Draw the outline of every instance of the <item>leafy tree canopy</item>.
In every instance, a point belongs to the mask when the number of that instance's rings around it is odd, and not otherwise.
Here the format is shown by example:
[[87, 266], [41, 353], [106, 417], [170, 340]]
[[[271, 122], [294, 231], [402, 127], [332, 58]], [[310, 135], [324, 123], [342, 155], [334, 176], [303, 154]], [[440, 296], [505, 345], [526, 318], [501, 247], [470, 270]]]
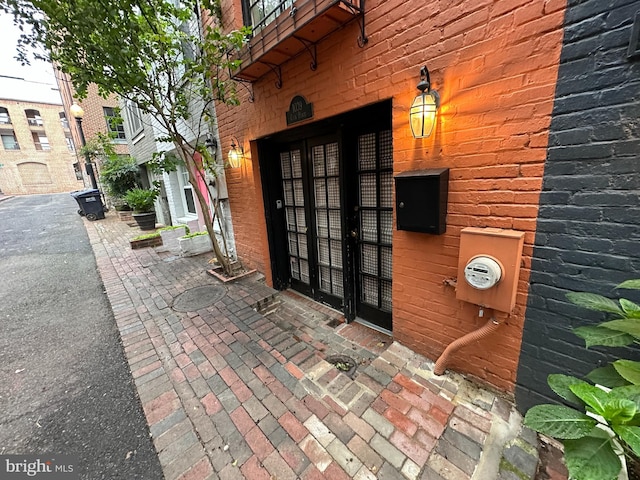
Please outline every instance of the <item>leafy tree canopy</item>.
[[[95, 84], [102, 96], [114, 94], [137, 105], [141, 111], [151, 115], [164, 132], [159, 140], [173, 143], [177, 155], [187, 168], [190, 180], [203, 212], [209, 209], [204, 195], [197, 186], [198, 178], [204, 178], [204, 173], [194, 160], [194, 154], [199, 151], [209, 166], [211, 154], [199, 141], [205, 125], [212, 120], [210, 109], [214, 100], [237, 104], [233, 82], [228, 81], [228, 72], [239, 65], [228, 54], [245, 42], [250, 30], [244, 29], [224, 33], [220, 24], [218, 0], [0, 0], [0, 9], [11, 14], [23, 32], [18, 45], [18, 59], [28, 63], [30, 50], [44, 47], [45, 52], [34, 57], [53, 61], [61, 71], [69, 75], [79, 99], [86, 97], [90, 85]], [[205, 221], [217, 257], [226, 273], [230, 271], [229, 262], [217, 244], [211, 216], [205, 215]]]
[[[232, 82], [225, 81], [227, 71], [236, 67], [237, 63], [229, 58], [228, 53], [243, 44], [248, 32], [243, 29], [224, 34], [214, 14], [220, 10], [216, 0], [182, 0], [174, 2], [163, 0], [0, 0], [0, 9], [11, 14], [23, 32], [19, 41], [17, 59], [28, 64], [31, 51], [36, 58], [53, 61], [58, 68], [69, 75], [79, 98], [85, 98], [90, 84], [96, 84], [101, 95], [115, 94], [136, 103], [142, 111], [152, 114], [167, 131], [168, 139], [175, 142], [176, 126], [193, 116], [193, 102], [204, 101], [204, 114], [207, 103], [215, 99], [232, 103], [237, 102]], [[202, 12], [208, 20], [207, 26], [203, 28], [200, 18]]]

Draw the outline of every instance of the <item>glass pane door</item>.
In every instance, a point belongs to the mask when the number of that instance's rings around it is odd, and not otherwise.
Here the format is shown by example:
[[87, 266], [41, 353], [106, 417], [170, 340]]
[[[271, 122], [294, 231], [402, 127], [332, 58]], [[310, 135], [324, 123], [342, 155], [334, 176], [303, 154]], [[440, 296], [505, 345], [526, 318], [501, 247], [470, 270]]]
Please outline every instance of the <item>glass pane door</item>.
[[311, 149], [313, 169], [314, 203], [316, 230], [315, 234], [316, 240], [317, 263], [319, 290], [342, 299], [344, 295], [343, 260], [341, 201], [340, 188], [338, 142], [314, 145]]
[[301, 152], [299, 148], [291, 151], [280, 152], [280, 158], [282, 177], [282, 185], [284, 194], [283, 205], [285, 210], [287, 237], [287, 245], [291, 275], [292, 279], [305, 285], [310, 286], [309, 260], [307, 242], [307, 222], [306, 222]]
[[390, 130], [358, 136], [357, 144], [358, 216], [358, 242], [356, 278], [357, 284], [357, 316], [391, 331], [392, 293], [392, 262], [393, 182], [392, 138]]

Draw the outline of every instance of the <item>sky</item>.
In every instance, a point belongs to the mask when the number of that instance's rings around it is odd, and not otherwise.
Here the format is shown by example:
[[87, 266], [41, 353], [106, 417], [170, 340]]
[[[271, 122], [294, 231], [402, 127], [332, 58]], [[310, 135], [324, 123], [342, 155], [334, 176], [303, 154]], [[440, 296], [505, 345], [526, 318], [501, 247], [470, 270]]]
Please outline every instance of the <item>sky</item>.
[[17, 41], [21, 33], [17, 26], [14, 25], [12, 16], [0, 11], [0, 43], [2, 47], [0, 50], [0, 76], [7, 76], [23, 78], [30, 81], [41, 82], [55, 85], [55, 78], [51, 64], [38, 60], [31, 59], [31, 66], [21, 66], [19, 62], [15, 60]]

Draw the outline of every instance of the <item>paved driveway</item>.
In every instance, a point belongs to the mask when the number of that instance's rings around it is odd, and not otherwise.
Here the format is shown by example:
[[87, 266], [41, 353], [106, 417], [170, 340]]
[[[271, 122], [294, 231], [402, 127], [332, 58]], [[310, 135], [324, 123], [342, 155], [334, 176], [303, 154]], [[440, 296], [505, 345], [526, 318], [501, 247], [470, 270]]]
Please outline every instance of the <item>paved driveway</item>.
[[67, 194], [17, 197], [0, 202], [0, 454], [39, 454], [48, 453], [76, 455], [80, 458], [79, 467], [82, 479], [161, 479], [162, 474], [123, 353], [113, 316], [102, 285], [83, 222], [76, 212], [76, 202]]

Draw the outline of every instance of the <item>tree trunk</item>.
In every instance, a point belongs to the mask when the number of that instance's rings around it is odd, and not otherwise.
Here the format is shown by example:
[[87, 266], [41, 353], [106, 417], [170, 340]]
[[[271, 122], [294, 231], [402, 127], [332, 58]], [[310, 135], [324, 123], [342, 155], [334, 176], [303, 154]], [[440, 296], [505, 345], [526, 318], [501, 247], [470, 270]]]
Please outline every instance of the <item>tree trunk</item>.
[[180, 154], [189, 174], [189, 180], [198, 199], [199, 204], [203, 213], [206, 229], [211, 240], [214, 252], [225, 276], [232, 276], [231, 267], [227, 255], [223, 253], [218, 242], [213, 225], [208, 205], [204, 196], [198, 187], [196, 171], [198, 171], [198, 167], [192, 156], [192, 152], [188, 151], [185, 145], [175, 142], [177, 149]]

